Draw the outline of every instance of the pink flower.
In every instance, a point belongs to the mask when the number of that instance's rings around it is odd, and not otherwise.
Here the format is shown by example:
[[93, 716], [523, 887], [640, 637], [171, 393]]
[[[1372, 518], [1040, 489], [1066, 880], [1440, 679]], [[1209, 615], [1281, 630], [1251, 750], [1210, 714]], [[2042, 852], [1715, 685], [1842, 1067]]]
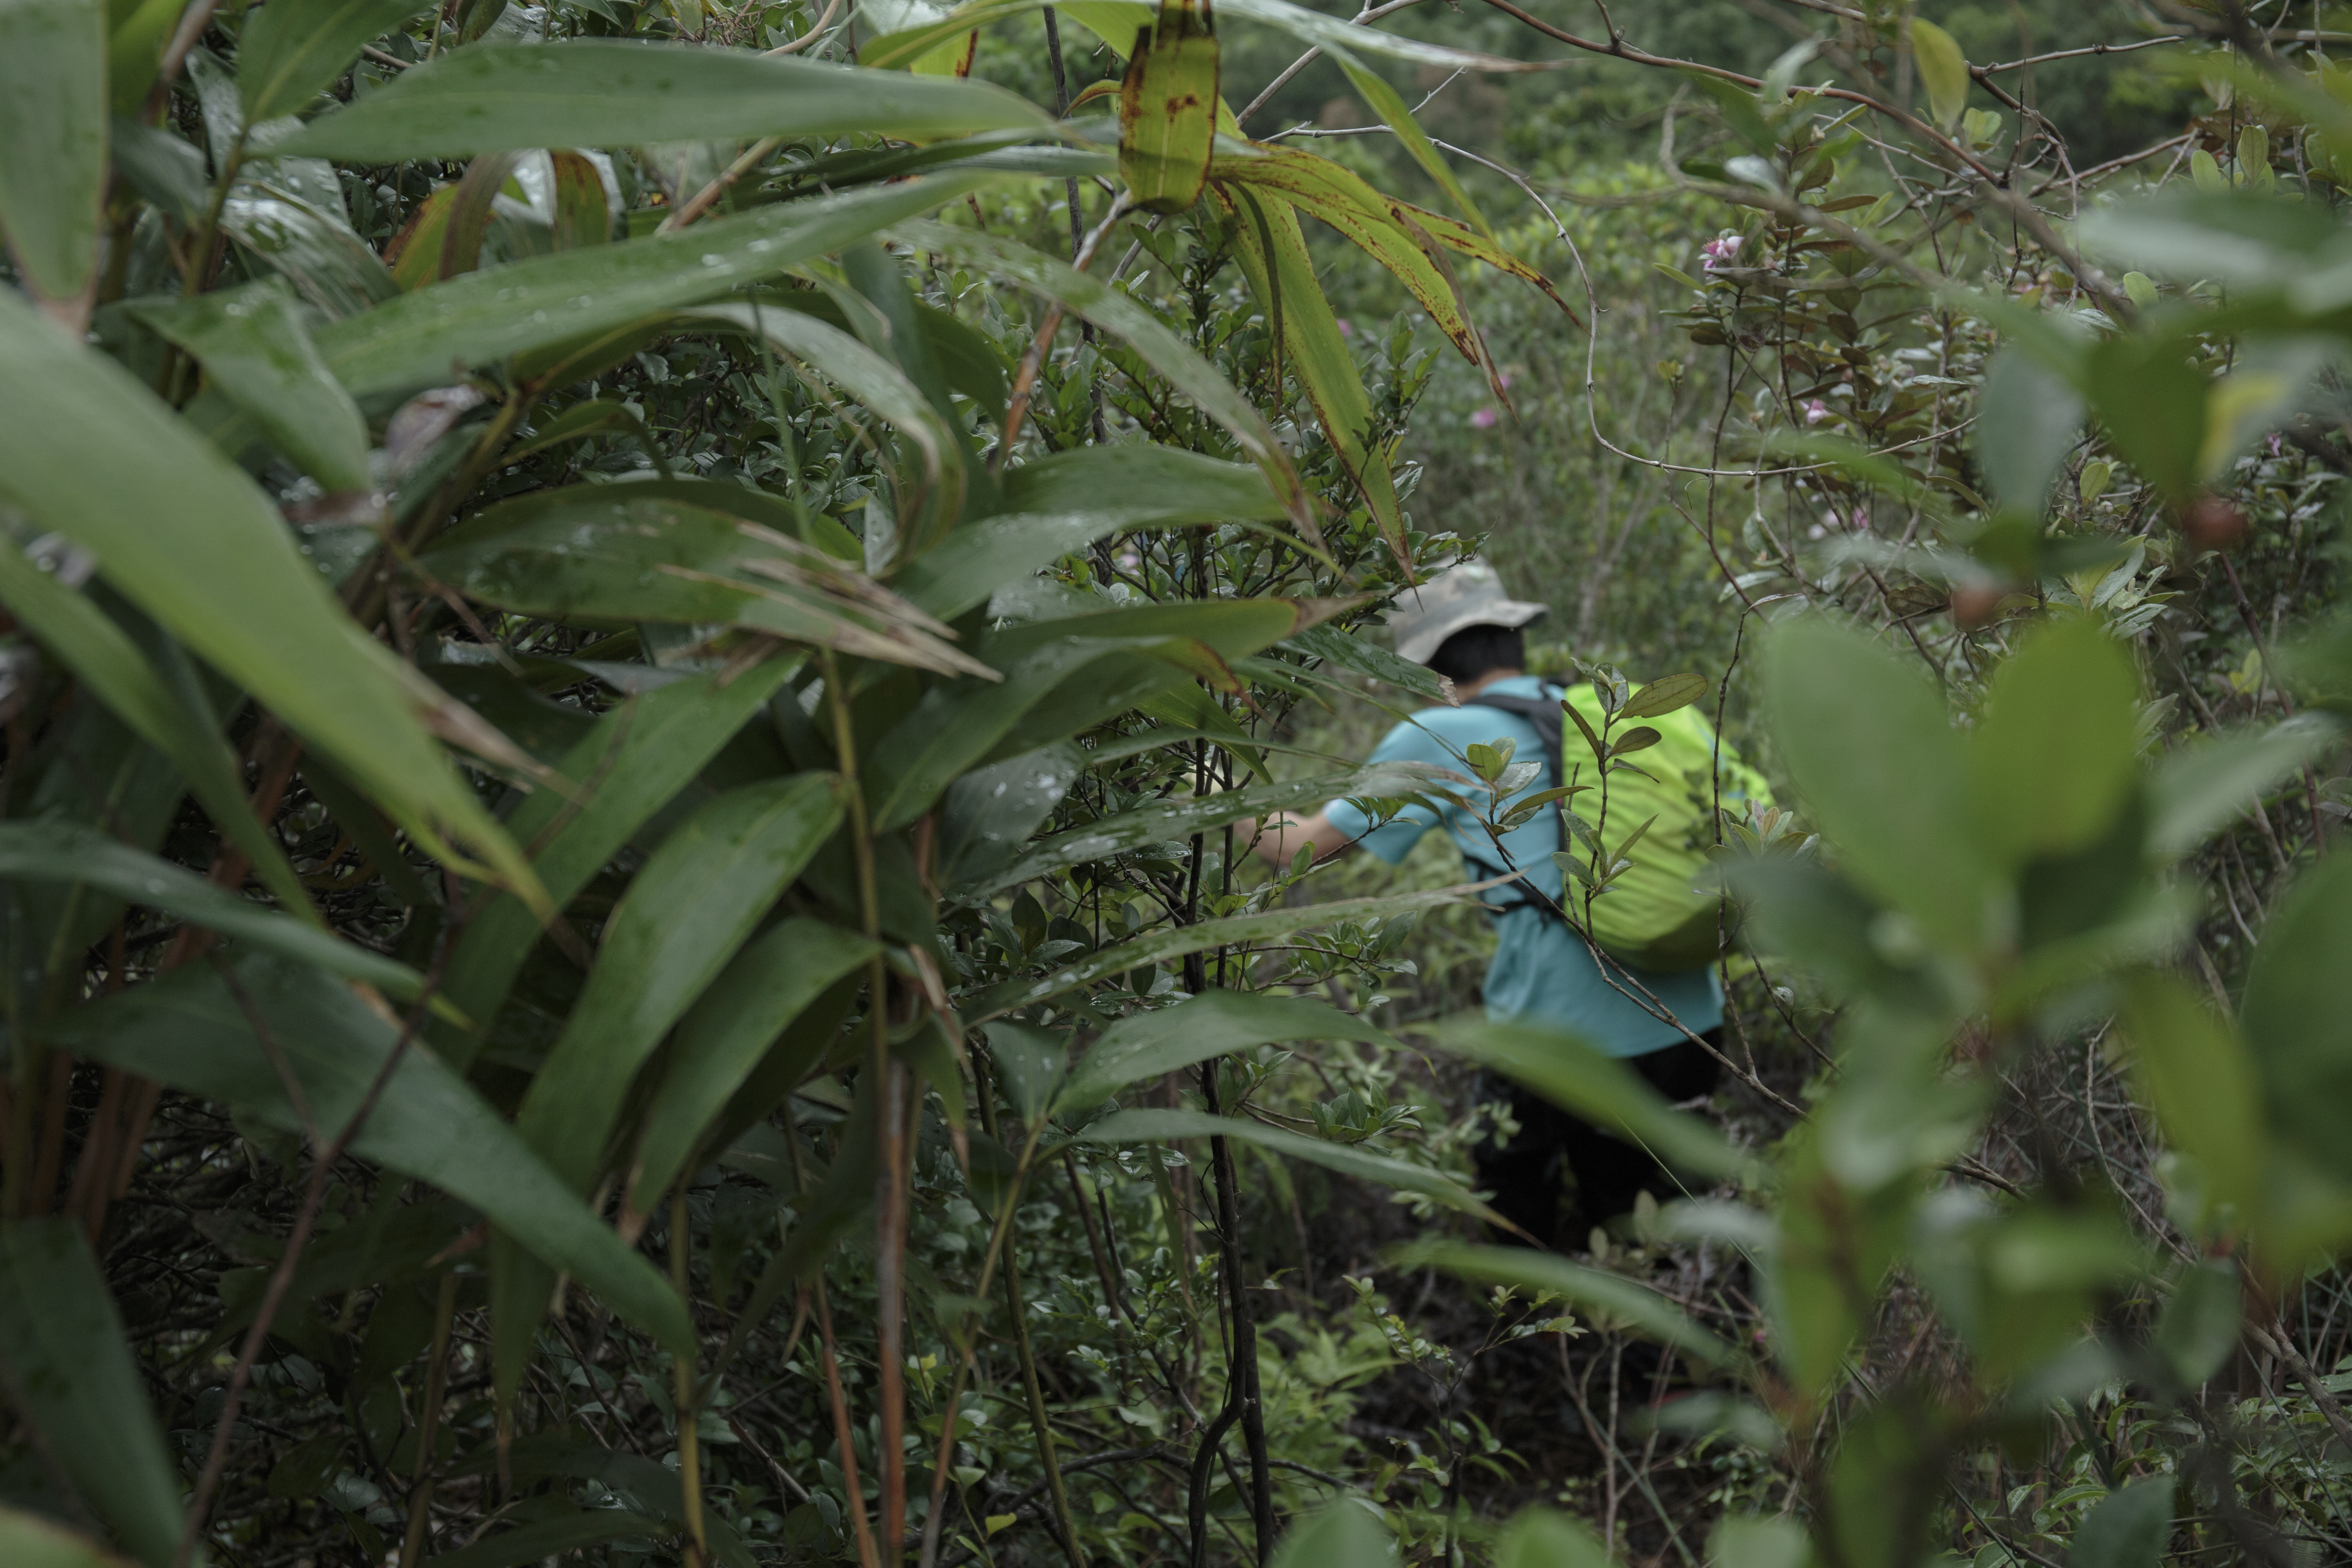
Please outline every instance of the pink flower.
[[1513, 384], [1513, 377], [1508, 372], [1502, 372], [1498, 377], [1499, 384], [1504, 390], [1507, 390]]
[[1470, 423], [1476, 428], [1486, 429], [1495, 426], [1498, 421], [1498, 416], [1493, 408], [1481, 406], [1470, 416]]
[[2282, 440], [2278, 435], [2273, 434], [2267, 438], [2267, 455], [2274, 458], [2283, 455]]
[[1808, 426], [1817, 425], [1831, 416], [1831, 411], [1820, 398], [1814, 398], [1806, 405], [1804, 410], [1805, 421]]
[[1743, 243], [1743, 237], [1737, 235], [1725, 235], [1701, 247], [1703, 270], [1711, 272], [1720, 265], [1728, 265], [1736, 259]]
[[1351, 321], [1344, 318], [1340, 318], [1337, 320], [1337, 327], [1343, 337], [1351, 337], [1353, 331]]

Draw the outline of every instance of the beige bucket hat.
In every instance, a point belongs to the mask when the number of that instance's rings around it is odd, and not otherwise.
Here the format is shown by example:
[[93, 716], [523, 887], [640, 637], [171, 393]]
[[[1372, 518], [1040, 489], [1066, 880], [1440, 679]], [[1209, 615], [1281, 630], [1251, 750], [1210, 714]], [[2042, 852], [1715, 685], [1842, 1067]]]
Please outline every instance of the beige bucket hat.
[[1548, 614], [1549, 605], [1508, 597], [1495, 567], [1483, 557], [1474, 557], [1404, 592], [1391, 605], [1388, 621], [1398, 655], [1414, 663], [1425, 663], [1449, 637], [1467, 627], [1485, 624], [1518, 628]]

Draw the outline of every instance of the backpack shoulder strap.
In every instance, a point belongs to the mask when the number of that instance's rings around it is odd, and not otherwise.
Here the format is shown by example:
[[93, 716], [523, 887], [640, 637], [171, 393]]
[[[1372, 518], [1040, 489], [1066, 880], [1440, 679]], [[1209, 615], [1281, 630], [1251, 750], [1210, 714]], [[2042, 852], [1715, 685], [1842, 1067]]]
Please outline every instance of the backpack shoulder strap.
[[1531, 724], [1548, 749], [1549, 766], [1556, 776], [1561, 769], [1561, 751], [1564, 735], [1564, 722], [1559, 697], [1528, 698], [1495, 693], [1482, 693], [1464, 705], [1492, 708], [1522, 718]]

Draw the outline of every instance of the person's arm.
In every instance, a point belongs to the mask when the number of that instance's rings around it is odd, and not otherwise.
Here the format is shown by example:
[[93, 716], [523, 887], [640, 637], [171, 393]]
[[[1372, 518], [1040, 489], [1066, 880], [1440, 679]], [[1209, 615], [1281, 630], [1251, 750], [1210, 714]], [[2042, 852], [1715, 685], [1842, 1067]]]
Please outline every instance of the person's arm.
[[1318, 860], [1327, 860], [1351, 850], [1356, 843], [1340, 833], [1324, 811], [1307, 816], [1279, 812], [1265, 819], [1245, 818], [1238, 825], [1245, 830], [1255, 829], [1256, 836], [1250, 847], [1257, 856], [1278, 868], [1286, 868], [1300, 847], [1311, 843], [1315, 847]]
[[[1286, 869], [1301, 847], [1312, 843], [1319, 864], [1349, 853], [1360, 845], [1384, 862], [1394, 864], [1403, 859], [1423, 831], [1437, 822], [1436, 813], [1426, 805], [1413, 805], [1385, 822], [1374, 822], [1351, 800], [1334, 800], [1314, 814], [1292, 811], [1243, 819], [1235, 826], [1255, 837], [1250, 847], [1264, 860]], [[1417, 721], [1408, 721], [1394, 727], [1371, 754], [1370, 763], [1436, 763], [1440, 765], [1459, 765], [1438, 739]]]

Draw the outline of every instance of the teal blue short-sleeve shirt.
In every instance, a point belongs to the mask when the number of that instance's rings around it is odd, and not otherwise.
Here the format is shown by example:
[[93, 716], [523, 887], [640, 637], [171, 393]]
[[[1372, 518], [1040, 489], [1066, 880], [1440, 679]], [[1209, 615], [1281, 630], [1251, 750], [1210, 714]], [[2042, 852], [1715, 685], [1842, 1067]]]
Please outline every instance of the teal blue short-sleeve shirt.
[[[1672, 1046], [1685, 1036], [1611, 983], [1580, 939], [1543, 910], [1525, 906], [1496, 915], [1497, 947], [1486, 978], [1485, 1003], [1492, 1018], [1549, 1023], [1572, 1029], [1608, 1055], [1628, 1058]], [[1392, 728], [1369, 761], [1422, 763], [1466, 773], [1463, 755], [1470, 745], [1507, 738], [1516, 743], [1516, 761], [1543, 760], [1546, 772], [1522, 788], [1522, 795], [1557, 785], [1560, 758], [1549, 754], [1528, 720], [1473, 702], [1459, 708], [1425, 710]], [[1333, 827], [1389, 864], [1399, 863], [1430, 826], [1444, 826], [1453, 838], [1475, 880], [1504, 873], [1493, 841], [1468, 813], [1449, 804], [1442, 811], [1417, 805], [1376, 829], [1362, 812], [1342, 800], [1325, 808]], [[1632, 970], [1631, 974], [1695, 1034], [1721, 1024], [1721, 987], [1714, 969], [1667, 973]], [[1549, 857], [1561, 847], [1557, 816], [1544, 811], [1502, 840], [1513, 868], [1533, 868], [1527, 880], [1547, 899], [1559, 900], [1563, 877]], [[1499, 694], [1531, 699], [1559, 694], [1532, 676], [1497, 681], [1490, 689]]]

